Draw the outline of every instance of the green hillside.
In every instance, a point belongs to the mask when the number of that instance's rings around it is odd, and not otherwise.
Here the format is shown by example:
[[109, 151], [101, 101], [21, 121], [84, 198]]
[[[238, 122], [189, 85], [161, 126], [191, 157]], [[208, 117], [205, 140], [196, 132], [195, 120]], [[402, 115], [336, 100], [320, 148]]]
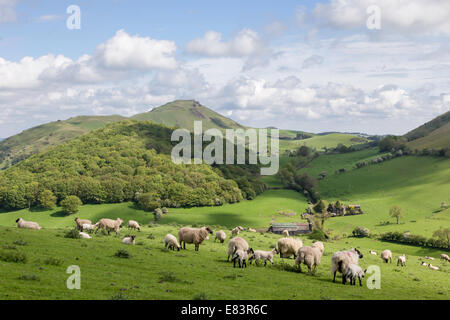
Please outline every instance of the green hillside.
[[412, 149], [422, 149], [426, 148], [430, 149], [449, 148], [450, 146], [450, 110], [432, 120], [417, 128], [404, 135], [408, 140], [408, 147]]
[[[367, 142], [367, 140], [358, 136], [350, 134], [338, 133], [331, 133], [329, 134], [319, 135], [309, 134], [312, 136], [311, 138], [295, 140], [280, 140], [280, 152], [281, 154], [288, 150], [292, 151], [298, 149], [300, 146], [305, 145], [312, 148], [316, 148], [318, 151], [322, 151], [326, 148], [335, 148], [338, 144], [342, 144], [348, 147], [349, 146], [362, 143]], [[281, 131], [280, 134], [281, 137]]]
[[244, 129], [245, 127], [230, 119], [225, 117], [193, 100], [178, 100], [156, 108], [149, 112], [136, 115], [130, 118], [136, 120], [147, 120], [173, 127], [184, 128], [193, 131], [194, 121], [202, 120], [202, 125], [204, 130], [212, 128], [225, 129], [236, 129], [240, 128]]
[[51, 147], [72, 139], [93, 130], [103, 127], [109, 123], [120, 121], [126, 118], [117, 115], [115, 116], [84, 116], [76, 117], [63, 121], [58, 121], [45, 124], [26, 130], [19, 134], [13, 136], [0, 142], [0, 169], [6, 168], [34, 154], [47, 150]]

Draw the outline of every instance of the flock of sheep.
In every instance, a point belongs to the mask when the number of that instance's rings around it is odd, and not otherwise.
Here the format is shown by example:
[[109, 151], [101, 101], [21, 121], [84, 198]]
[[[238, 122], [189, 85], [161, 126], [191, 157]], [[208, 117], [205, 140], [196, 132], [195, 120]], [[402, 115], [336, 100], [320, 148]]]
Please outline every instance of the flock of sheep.
[[[232, 261], [235, 268], [237, 263], [240, 268], [247, 267], [247, 260], [251, 265], [253, 261], [264, 261], [264, 267], [268, 261], [273, 264], [274, 254], [280, 254], [280, 258], [289, 258], [294, 255], [295, 263], [301, 273], [301, 265], [305, 264], [311, 274], [320, 265], [324, 249], [324, 244], [318, 240], [310, 246], [303, 246], [302, 239], [290, 237], [288, 231], [284, 229], [283, 238], [279, 239], [274, 249], [270, 251], [256, 250], [251, 249], [246, 240], [238, 236], [239, 232], [246, 229], [239, 226], [231, 230], [234, 237], [228, 242], [227, 262]], [[348, 250], [335, 252], [331, 259], [331, 271], [334, 283], [337, 271], [342, 274], [342, 283], [355, 285], [357, 278], [361, 287], [365, 271], [359, 265], [359, 260], [363, 255], [358, 249], [354, 248]], [[184, 227], [178, 231], [178, 240], [173, 234], [167, 234], [164, 239], [165, 248], [173, 250], [186, 249], [186, 244], [194, 244], [195, 251], [199, 251], [199, 246], [214, 233], [209, 227], [196, 228]], [[103, 218], [93, 225], [90, 220], [75, 218], [76, 225], [82, 238], [92, 238], [87, 232], [97, 232], [100, 228], [109, 234], [113, 231], [119, 236], [123, 220], [119, 218], [115, 220]], [[19, 217], [16, 221], [19, 228], [25, 228], [39, 230], [42, 228], [35, 222], [26, 221]], [[224, 230], [216, 231], [214, 242], [224, 243], [227, 236]], [[380, 256], [385, 263], [392, 262], [392, 251], [384, 250]], [[129, 220], [127, 225], [129, 229], [141, 230], [139, 223], [133, 220]], [[397, 257], [397, 266], [406, 267], [406, 254]], [[135, 245], [135, 235], [123, 238], [122, 243]], [[433, 270], [439, 270], [439, 267], [421, 261], [421, 265]], [[441, 254], [441, 260], [450, 261], [448, 254]], [[425, 259], [434, 260], [434, 258], [426, 255]], [[375, 251], [370, 250], [369, 253], [378, 256]], [[250, 233], [257, 230], [249, 228]]]

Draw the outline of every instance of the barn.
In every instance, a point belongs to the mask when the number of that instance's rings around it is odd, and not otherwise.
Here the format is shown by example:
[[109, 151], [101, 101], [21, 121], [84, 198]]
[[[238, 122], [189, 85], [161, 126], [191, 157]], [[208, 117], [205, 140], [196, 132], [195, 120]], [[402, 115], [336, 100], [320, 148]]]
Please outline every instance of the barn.
[[269, 227], [268, 231], [277, 234], [282, 234], [283, 231], [286, 230], [289, 232], [289, 235], [307, 234], [312, 232], [312, 225], [308, 223], [274, 223]]

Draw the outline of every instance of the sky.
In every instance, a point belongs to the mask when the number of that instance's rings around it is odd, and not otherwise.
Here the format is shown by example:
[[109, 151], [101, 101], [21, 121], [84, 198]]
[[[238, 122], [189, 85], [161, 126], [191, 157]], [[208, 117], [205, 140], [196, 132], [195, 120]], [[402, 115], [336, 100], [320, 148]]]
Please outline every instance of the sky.
[[283, 1], [251, 0], [206, 1], [202, 0], [134, 1], [110, 0], [82, 1], [0, 0], [0, 137], [4, 138], [40, 124], [79, 115], [101, 115], [120, 114], [128, 117], [177, 99], [193, 99], [242, 124], [255, 127], [275, 126], [279, 128], [317, 132], [334, 131], [376, 134], [403, 134], [450, 109], [450, 1], [434, 0], [361, 0]]

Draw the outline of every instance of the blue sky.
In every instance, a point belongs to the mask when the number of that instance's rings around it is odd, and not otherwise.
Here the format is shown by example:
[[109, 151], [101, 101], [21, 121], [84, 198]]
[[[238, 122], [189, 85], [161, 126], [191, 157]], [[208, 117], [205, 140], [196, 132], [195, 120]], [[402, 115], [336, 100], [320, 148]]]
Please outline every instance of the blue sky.
[[[358, 131], [377, 134], [402, 134], [450, 109], [450, 3], [438, 0], [402, 0], [242, 1], [68, 1], [0, 0], [0, 137], [6, 137], [38, 124], [83, 114], [121, 114], [126, 116], [146, 111], [175, 99], [193, 99], [243, 124], [258, 127], [270, 126], [314, 132], [329, 131]], [[81, 9], [81, 30], [68, 30], [66, 8], [75, 4]], [[374, 5], [379, 12], [379, 28], [369, 30], [367, 22], [372, 15], [367, 10]]]

